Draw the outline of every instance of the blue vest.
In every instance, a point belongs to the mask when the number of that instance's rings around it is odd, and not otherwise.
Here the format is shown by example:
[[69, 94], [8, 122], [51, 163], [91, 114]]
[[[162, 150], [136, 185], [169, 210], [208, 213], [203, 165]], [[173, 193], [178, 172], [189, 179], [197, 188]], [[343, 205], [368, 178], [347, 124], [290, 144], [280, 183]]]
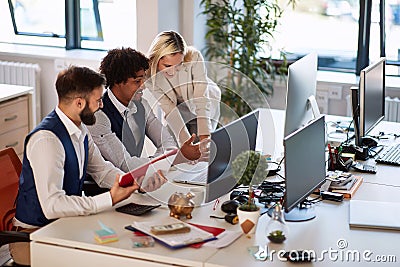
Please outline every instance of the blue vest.
[[109, 119], [111, 123], [111, 131], [116, 134], [118, 138], [123, 144], [131, 156], [140, 157], [143, 148], [145, 136], [145, 110], [143, 104], [139, 101], [135, 101], [137, 112], [133, 115], [136, 123], [142, 132], [141, 140], [135, 140], [134, 136], [131, 130], [124, 120], [122, 116], [118, 110], [114, 105], [110, 99], [107, 91], [103, 97], [103, 106], [102, 110], [106, 115]]
[[[82, 189], [86, 173], [88, 154], [88, 140], [87, 135], [84, 140], [85, 158], [83, 172], [83, 176], [79, 178], [79, 166], [77, 156], [69, 134], [64, 125], [54, 110], [49, 115], [45, 117], [41, 123], [30, 133], [26, 137], [24, 145], [24, 153], [22, 170], [19, 182], [19, 190], [17, 198], [16, 213], [15, 217], [20, 221], [27, 224], [41, 227], [51, 222], [51, 220], [47, 219], [44, 214], [40, 205], [35, 185], [35, 181], [30, 163], [26, 155], [26, 146], [32, 134], [40, 130], [48, 130], [54, 133], [60, 140], [64, 148], [65, 156], [64, 168], [63, 189], [67, 195], [72, 196], [70, 195], [82, 196]], [[37, 181], [40, 181], [40, 177], [37, 177]], [[41, 164], [48, 164], [46, 161]]]

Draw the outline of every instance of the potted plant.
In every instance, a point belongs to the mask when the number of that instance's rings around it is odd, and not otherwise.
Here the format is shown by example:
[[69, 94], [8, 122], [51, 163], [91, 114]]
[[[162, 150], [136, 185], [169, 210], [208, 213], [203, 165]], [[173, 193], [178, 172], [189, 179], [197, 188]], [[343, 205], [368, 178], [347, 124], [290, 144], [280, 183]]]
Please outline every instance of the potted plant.
[[[285, 74], [286, 64], [286, 58], [283, 52], [278, 60], [279, 64], [275, 64], [276, 60], [272, 60], [270, 48], [276, 28], [283, 11], [280, 7], [277, 0], [268, 1], [260, 0], [202, 0], [200, 4], [204, 7], [202, 14], [207, 16], [206, 20], [207, 30], [206, 34], [205, 57], [210, 61], [224, 64], [230, 66], [234, 71], [225, 75], [223, 80], [216, 81], [222, 89], [221, 101], [234, 110], [239, 117], [244, 115], [252, 110], [254, 105], [263, 105], [266, 101], [265, 97], [271, 95], [273, 91], [273, 83], [276, 74]], [[258, 91], [264, 96], [260, 98]], [[291, 4], [296, 0], [289, 0]]]
[[245, 234], [249, 234], [254, 233], [257, 225], [259, 214], [260, 208], [256, 205], [254, 196], [253, 186], [263, 181], [268, 173], [267, 168], [268, 164], [265, 158], [259, 153], [251, 150], [247, 150], [240, 153], [235, 159], [232, 164], [233, 175], [237, 180], [237, 185], [243, 185], [248, 186], [248, 201], [238, 207], [237, 212], [240, 226]]

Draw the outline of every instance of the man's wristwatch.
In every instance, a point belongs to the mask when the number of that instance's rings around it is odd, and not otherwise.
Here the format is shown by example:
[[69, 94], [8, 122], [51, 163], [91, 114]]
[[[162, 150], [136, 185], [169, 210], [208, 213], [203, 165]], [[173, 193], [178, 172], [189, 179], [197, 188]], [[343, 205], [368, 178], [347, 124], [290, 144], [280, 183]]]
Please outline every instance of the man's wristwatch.
[[146, 191], [141, 190], [140, 186], [139, 189], [137, 191], [142, 194], [145, 194], [146, 192]]

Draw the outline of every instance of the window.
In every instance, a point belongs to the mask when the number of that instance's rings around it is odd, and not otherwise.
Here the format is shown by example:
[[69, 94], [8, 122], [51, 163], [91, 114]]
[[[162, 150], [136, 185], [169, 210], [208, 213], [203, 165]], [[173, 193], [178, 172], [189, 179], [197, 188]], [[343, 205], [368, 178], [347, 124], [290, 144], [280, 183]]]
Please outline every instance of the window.
[[[387, 59], [387, 63], [390, 64], [386, 69], [387, 73], [395, 75], [399, 75], [400, 73], [399, 67], [400, 63], [400, 0], [386, 0], [385, 3], [385, 51], [383, 51]], [[372, 6], [372, 14], [376, 13], [378, 11], [379, 5], [376, 4]], [[374, 24], [374, 15], [371, 19]], [[373, 40], [371, 37], [371, 43]]]
[[[287, 1], [281, 0], [280, 4], [284, 11], [273, 46], [288, 52], [288, 59], [296, 59], [312, 51], [316, 51], [319, 56], [319, 68], [323, 70], [336, 70], [350, 72], [356, 72], [357, 68], [362, 69], [360, 65], [375, 61], [381, 56], [386, 56], [389, 64], [393, 64], [387, 68], [387, 75], [399, 75], [400, 55], [400, 0], [387, 0], [381, 13], [380, 0], [306, 0], [296, 1], [295, 9], [287, 5]], [[368, 42], [359, 48], [359, 39], [368, 37], [360, 34], [359, 27], [360, 14], [372, 23], [366, 23], [361, 32], [363, 35], [368, 29], [370, 32]], [[380, 36], [381, 14], [385, 13], [383, 19], [385, 30], [385, 34], [381, 40]], [[362, 62], [357, 62], [357, 57], [369, 57]], [[365, 12], [365, 7], [369, 4], [372, 12]], [[360, 3], [363, 8], [360, 10]]]
[[65, 37], [65, 28], [64, 24], [65, 18], [65, 11], [64, 13], [65, 6], [63, 1], [50, 1], [52, 0], [42, 1], [16, 0], [9, 0], [9, 6], [15, 33], [23, 35], [49, 36], [52, 37]]
[[[8, 6], [9, 14], [6, 15], [4, 3], [0, 3], [0, 14], [2, 18], [10, 18], [10, 23], [8, 23], [15, 31], [12, 33], [5, 29], [0, 29], [0, 41], [16, 43], [25, 43], [43, 45], [58, 46], [70, 48], [85, 48], [106, 50], [119, 46], [136, 46], [136, 1], [132, 0], [40, 0], [33, 1], [29, 0], [8, 0]], [[79, 7], [75, 8], [78, 4], [79, 2]]]
[[294, 9], [287, 5], [287, 1], [282, 1], [280, 6], [284, 8], [283, 16], [276, 37], [276, 47], [282, 48], [289, 53], [288, 58], [296, 58], [306, 54], [311, 51], [317, 51], [319, 58], [319, 69], [334, 69], [344, 71], [354, 71], [356, 64], [358, 40], [358, 18], [359, 8], [356, 1], [334, 0], [302, 0], [295, 3], [297, 3]]

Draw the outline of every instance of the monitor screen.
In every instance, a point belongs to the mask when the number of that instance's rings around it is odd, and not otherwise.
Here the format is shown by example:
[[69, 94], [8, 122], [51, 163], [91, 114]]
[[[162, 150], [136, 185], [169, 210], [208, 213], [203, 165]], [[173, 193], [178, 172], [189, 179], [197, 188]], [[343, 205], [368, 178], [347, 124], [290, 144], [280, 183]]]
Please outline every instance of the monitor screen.
[[[304, 200], [318, 187], [324, 182], [326, 177], [325, 152], [325, 116], [321, 117], [284, 138], [285, 173], [285, 179], [286, 189], [284, 199], [285, 218], [294, 208], [298, 208], [298, 204]], [[308, 213], [307, 208], [301, 209], [298, 210], [299, 213]], [[306, 220], [314, 218], [315, 214], [313, 217], [302, 218], [297, 220]], [[288, 216], [287, 220], [291, 220]]]
[[209, 202], [231, 191], [235, 186], [237, 181], [232, 175], [232, 170], [230, 165], [236, 157], [239, 154], [243, 151], [250, 150], [255, 150], [257, 134], [259, 111], [256, 110], [218, 129], [213, 133], [211, 135], [210, 156], [206, 189], [206, 197], [205, 202]]
[[[318, 57], [316, 53], [311, 53], [291, 64], [288, 69], [287, 93], [286, 102], [286, 112], [284, 132], [284, 136], [286, 136], [308, 123], [315, 117], [320, 117], [312, 114], [318, 112], [318, 106], [315, 111], [314, 104], [316, 107], [315, 97], [316, 93]], [[315, 101], [310, 106], [309, 98], [313, 96]]]
[[363, 137], [371, 131], [373, 127], [379, 123], [383, 119], [385, 115], [385, 65], [386, 61], [385, 58], [381, 58], [376, 62], [368, 66], [360, 72], [359, 92], [360, 108], [360, 118], [359, 123], [360, 131], [359, 133], [360, 137]]

